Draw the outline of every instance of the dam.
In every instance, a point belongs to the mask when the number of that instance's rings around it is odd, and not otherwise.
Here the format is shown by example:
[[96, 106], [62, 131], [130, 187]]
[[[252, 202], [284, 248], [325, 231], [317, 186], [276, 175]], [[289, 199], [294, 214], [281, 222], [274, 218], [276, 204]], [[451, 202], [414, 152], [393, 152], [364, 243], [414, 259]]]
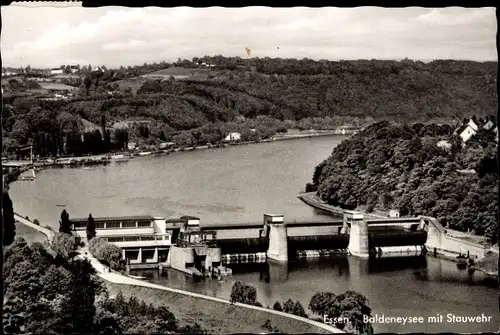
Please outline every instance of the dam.
[[[399, 217], [377, 218], [365, 217], [362, 213], [344, 210], [343, 220], [316, 222], [286, 222], [282, 214], [263, 214], [263, 224], [222, 224], [202, 225], [197, 217], [186, 216], [176, 219], [167, 219], [160, 217], [133, 217], [95, 218], [97, 236], [122, 248], [122, 257], [132, 269], [138, 268], [173, 267], [189, 274], [201, 274], [207, 272], [229, 273], [227, 265], [237, 263], [262, 263], [270, 261], [287, 262], [303, 258], [326, 257], [338, 254], [349, 254], [362, 258], [409, 257], [420, 256], [430, 251], [436, 254], [444, 252], [476, 258], [484, 257], [487, 248], [457, 240], [447, 234], [445, 229], [434, 219], [429, 217]], [[83, 236], [86, 228], [86, 219], [72, 219], [73, 229]]]

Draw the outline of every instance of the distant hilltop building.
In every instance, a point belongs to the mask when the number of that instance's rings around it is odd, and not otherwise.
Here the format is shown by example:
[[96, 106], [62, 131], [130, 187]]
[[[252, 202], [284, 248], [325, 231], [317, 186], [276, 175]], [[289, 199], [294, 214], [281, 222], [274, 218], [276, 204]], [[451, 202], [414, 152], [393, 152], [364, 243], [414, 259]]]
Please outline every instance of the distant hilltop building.
[[197, 62], [198, 67], [199, 66], [210, 67], [215, 67], [215, 65], [213, 64], [208, 63], [204, 62]]
[[70, 65], [70, 67], [71, 73], [75, 73], [79, 71], [80, 70], [80, 66], [78, 65]]
[[20, 74], [17, 72], [11, 72], [7, 71], [9, 72], [2, 72], [2, 76], [14, 76]]
[[463, 124], [455, 130], [454, 134], [458, 135], [462, 138], [463, 142], [466, 142], [479, 131], [480, 128], [487, 130], [491, 130], [495, 132], [497, 141], [498, 141], [498, 131], [495, 120], [494, 115], [485, 119], [479, 119], [479, 120], [474, 117], [469, 120], [465, 119]]
[[63, 74], [63, 69], [59, 68], [54, 68], [50, 69], [50, 74], [53, 75], [58, 75]]

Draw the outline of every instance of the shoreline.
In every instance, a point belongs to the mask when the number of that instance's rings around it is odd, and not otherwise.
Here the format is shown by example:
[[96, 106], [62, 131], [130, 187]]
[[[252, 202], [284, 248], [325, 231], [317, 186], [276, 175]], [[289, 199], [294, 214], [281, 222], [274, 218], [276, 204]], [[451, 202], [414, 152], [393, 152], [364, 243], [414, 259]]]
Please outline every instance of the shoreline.
[[[46, 168], [74, 167], [90, 165], [104, 165], [112, 163], [122, 163], [132, 159], [141, 158], [151, 156], [163, 156], [179, 152], [187, 152], [199, 150], [225, 148], [233, 146], [238, 146], [254, 144], [269, 143], [279, 141], [328, 136], [343, 136], [348, 137], [360, 130], [345, 132], [343, 135], [339, 130], [326, 131], [317, 131], [313, 133], [282, 135], [278, 134], [267, 139], [252, 141], [244, 141], [224, 142], [217, 144], [203, 145], [191, 147], [177, 147], [173, 149], [162, 149], [127, 152], [101, 154], [97, 155], [79, 156], [64, 157], [53, 159], [52, 163], [46, 159], [33, 162], [34, 169], [40, 171]], [[21, 174], [27, 171], [31, 168], [31, 162], [27, 161], [10, 161], [6, 160], [1, 164], [9, 163], [18, 165], [14, 169], [19, 169]], [[115, 160], [111, 158], [112, 155], [129, 154], [130, 158], [126, 160]]]

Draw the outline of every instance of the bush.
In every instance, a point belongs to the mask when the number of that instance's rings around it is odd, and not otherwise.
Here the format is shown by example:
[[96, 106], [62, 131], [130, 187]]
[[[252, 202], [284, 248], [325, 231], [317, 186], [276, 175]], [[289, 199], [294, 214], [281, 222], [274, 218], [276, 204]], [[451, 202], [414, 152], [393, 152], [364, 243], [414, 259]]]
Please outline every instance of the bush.
[[53, 239], [52, 239], [50, 247], [56, 254], [65, 259], [69, 259], [75, 256], [77, 248], [80, 246], [81, 240], [79, 236], [71, 235], [64, 233], [56, 233]]
[[118, 271], [122, 271], [126, 268], [124, 262], [122, 259], [122, 249], [115, 245], [109, 243], [99, 238], [93, 238], [89, 243], [89, 252], [102, 263], [108, 266], [112, 269]]
[[40, 223], [38, 219], [34, 219], [33, 224], [38, 225], [39, 227]]
[[268, 318], [265, 323], [261, 326], [261, 328], [268, 332], [275, 333], [280, 333], [280, 330], [276, 327], [272, 325], [270, 320]]
[[283, 309], [279, 301], [276, 301], [273, 306], [273, 310], [279, 311], [283, 311]]

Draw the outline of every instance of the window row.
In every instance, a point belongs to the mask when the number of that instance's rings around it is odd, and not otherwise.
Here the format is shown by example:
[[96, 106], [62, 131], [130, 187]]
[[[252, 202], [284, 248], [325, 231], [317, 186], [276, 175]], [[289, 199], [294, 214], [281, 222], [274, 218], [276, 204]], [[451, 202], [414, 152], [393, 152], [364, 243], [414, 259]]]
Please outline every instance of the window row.
[[[104, 229], [106, 226], [106, 229], [125, 228], [148, 227], [152, 227], [152, 222], [148, 221], [124, 221], [120, 222], [113, 221], [109, 222], [95, 222], [96, 228], [97, 229]], [[87, 224], [86, 222], [77, 222], [79, 223], [74, 223], [75, 230], [77, 228], [86, 228]]]
[[105, 239], [109, 242], [127, 242], [146, 241], [157, 241], [166, 240], [170, 238], [169, 236], [126, 236], [124, 237], [113, 237], [103, 238]]

